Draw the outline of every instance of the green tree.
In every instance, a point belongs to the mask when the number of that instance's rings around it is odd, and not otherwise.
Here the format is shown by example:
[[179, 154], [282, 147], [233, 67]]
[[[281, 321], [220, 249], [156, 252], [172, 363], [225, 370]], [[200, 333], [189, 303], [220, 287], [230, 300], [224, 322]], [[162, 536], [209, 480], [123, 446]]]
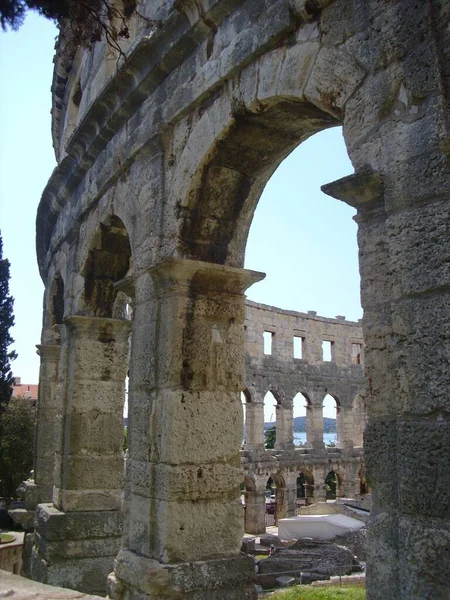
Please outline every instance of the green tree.
[[12, 398], [0, 418], [0, 495], [8, 504], [16, 495], [16, 490], [19, 484], [28, 477], [33, 464], [33, 453], [36, 410], [28, 398]]
[[26, 15], [29, 10], [37, 11], [42, 16], [54, 21], [64, 32], [67, 41], [75, 48], [80, 45], [89, 47], [104, 37], [109, 45], [122, 54], [118, 40], [129, 38], [128, 19], [135, 13], [152, 27], [156, 22], [148, 19], [139, 13], [136, 7], [136, 0], [123, 0], [121, 7], [115, 3], [108, 0], [0, 0], [0, 24], [3, 30], [11, 29], [16, 30], [23, 24]]
[[276, 440], [276, 426], [272, 426], [264, 431], [265, 444], [265, 448], [268, 449], [274, 449]]
[[13, 351], [8, 351], [9, 347], [14, 341], [9, 332], [10, 328], [14, 325], [13, 305], [14, 301], [9, 292], [10, 264], [8, 260], [3, 258], [3, 245], [0, 231], [0, 415], [3, 412], [11, 397], [13, 389], [13, 376], [10, 366], [10, 362], [16, 358], [17, 354]]

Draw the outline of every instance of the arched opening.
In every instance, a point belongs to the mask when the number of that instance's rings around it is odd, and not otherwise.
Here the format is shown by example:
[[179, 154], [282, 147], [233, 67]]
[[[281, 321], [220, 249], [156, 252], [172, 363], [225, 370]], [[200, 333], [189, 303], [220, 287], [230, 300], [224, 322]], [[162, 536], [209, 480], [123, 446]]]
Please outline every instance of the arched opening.
[[355, 446], [363, 447], [363, 440], [364, 432], [367, 422], [367, 410], [364, 398], [360, 395], [357, 395], [353, 402], [352, 410], [353, 414], [354, 432], [354, 440]]
[[326, 493], [326, 500], [334, 500], [337, 498], [338, 490], [338, 477], [334, 470], [329, 471], [325, 479]]
[[117, 284], [125, 278], [131, 267], [131, 247], [126, 229], [120, 218], [112, 215], [105, 223], [100, 224], [98, 233], [90, 250], [83, 273], [85, 280], [84, 293], [85, 313], [101, 317], [112, 318], [116, 299], [119, 292]]
[[298, 472], [298, 476], [296, 481], [297, 497], [297, 509], [301, 506], [307, 505], [313, 502], [314, 484], [314, 480], [313, 475], [311, 470], [307, 469], [303, 469]]
[[304, 447], [308, 441], [308, 409], [311, 404], [309, 399], [304, 393], [298, 392], [293, 399], [293, 440], [295, 446]]
[[[103, 394], [107, 399], [102, 407], [102, 419], [111, 424], [108, 434], [108, 449], [98, 453], [105, 455], [105, 461], [121, 453], [124, 458], [123, 468], [126, 468], [127, 450], [130, 445], [129, 392], [131, 387], [129, 378], [131, 345], [130, 323], [133, 317], [132, 296], [133, 292], [129, 285], [129, 275], [132, 267], [131, 248], [128, 233], [124, 224], [119, 217], [112, 215], [100, 224], [92, 242], [82, 274], [85, 279], [84, 292], [79, 312], [90, 319], [89, 326], [93, 331], [99, 331], [98, 341], [102, 344], [94, 346], [101, 373], [95, 375], [101, 380], [97, 385], [99, 395]], [[121, 471], [119, 479], [118, 473], [111, 473], [111, 477], [123, 484], [125, 474]]]
[[61, 276], [57, 276], [54, 281], [52, 289], [51, 306], [51, 319], [52, 325], [58, 325], [63, 322], [64, 314], [64, 282]]
[[369, 487], [367, 483], [366, 477], [365, 466], [364, 464], [361, 464], [361, 468], [359, 469], [358, 474], [360, 486], [359, 493], [363, 496], [369, 493]]
[[264, 397], [264, 427], [265, 449], [272, 449], [275, 447], [276, 439], [276, 412], [278, 404], [278, 400], [272, 391], [268, 391]]
[[304, 473], [300, 471], [296, 481], [297, 493], [297, 499], [304, 499], [306, 496], [305, 486], [306, 484], [306, 479]]
[[243, 437], [242, 442], [243, 446], [246, 442], [247, 438], [247, 404], [251, 402], [251, 394], [247, 388], [240, 392], [240, 395], [243, 412]]
[[333, 396], [327, 393], [322, 403], [323, 417], [323, 438], [324, 444], [328, 447], [335, 447], [339, 440], [337, 423], [339, 410], [339, 401]]

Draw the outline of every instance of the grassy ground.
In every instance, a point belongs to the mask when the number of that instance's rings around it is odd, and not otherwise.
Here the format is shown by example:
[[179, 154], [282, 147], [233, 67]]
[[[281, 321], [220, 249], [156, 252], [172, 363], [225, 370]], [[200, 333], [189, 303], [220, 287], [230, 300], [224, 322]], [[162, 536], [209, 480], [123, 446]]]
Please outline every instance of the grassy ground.
[[321, 600], [365, 600], [366, 596], [366, 590], [362, 587], [348, 587], [332, 586], [323, 587], [301, 586], [296, 586], [287, 591], [283, 591], [277, 592], [270, 596], [267, 597], [273, 600]]

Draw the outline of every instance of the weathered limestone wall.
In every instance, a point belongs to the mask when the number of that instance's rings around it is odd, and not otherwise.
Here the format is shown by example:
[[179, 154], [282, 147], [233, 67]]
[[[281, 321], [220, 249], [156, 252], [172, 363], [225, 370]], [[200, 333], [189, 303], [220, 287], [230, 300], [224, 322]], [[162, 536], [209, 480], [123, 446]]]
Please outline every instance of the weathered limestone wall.
[[[52, 504], [40, 504], [42, 518], [34, 539], [39, 576], [59, 575], [55, 563], [72, 551], [64, 533], [68, 520], [77, 519], [84, 532], [89, 518], [71, 502], [88, 490], [109, 505], [118, 496], [113, 490], [75, 468], [84, 449], [90, 457], [95, 445], [93, 437], [75, 435], [77, 421], [91, 412], [90, 397], [74, 374], [83, 372], [82, 349], [106, 319], [121, 320], [114, 310], [119, 294], [126, 294], [133, 306], [129, 393], [130, 444], [125, 495], [125, 534], [111, 583], [112, 597], [128, 600], [168, 596], [180, 587], [191, 600], [253, 599], [252, 566], [239, 556], [236, 543], [242, 532], [242, 519], [227, 520], [227, 505], [236, 509], [240, 491], [236, 473], [241, 432], [239, 391], [244, 389], [244, 291], [250, 280], [243, 268], [247, 235], [260, 194], [274, 170], [288, 153], [306, 138], [327, 127], [341, 125], [356, 174], [324, 187], [328, 193], [357, 208], [365, 355], [365, 398], [370, 416], [365, 451], [374, 498], [367, 586], [369, 600], [447, 597], [450, 587], [448, 558], [450, 485], [448, 478], [450, 435], [448, 323], [449, 289], [449, 81], [449, 0], [157, 0], [140, 0], [138, 10], [158, 23], [131, 22], [132, 39], [123, 46], [128, 60], [115, 62], [104, 42], [82, 51], [60, 42], [55, 63], [52, 129], [58, 165], [43, 194], [37, 217], [38, 264], [46, 288], [43, 346], [57, 299], [62, 297], [62, 329], [81, 317], [99, 321], [83, 339], [73, 332], [62, 343], [58, 387], [58, 419], [65, 419], [56, 448], [63, 469]], [[311, 393], [310, 431], [320, 431], [320, 396], [333, 371], [356, 369], [345, 365], [336, 340], [335, 365], [304, 364], [303, 371], [321, 373], [320, 394]], [[183, 448], [186, 430], [198, 431], [190, 482], [173, 475], [170, 452]], [[207, 525], [193, 538], [185, 538], [199, 500], [206, 525], [215, 518], [220, 531], [228, 530], [218, 555], [212, 555]], [[75, 543], [81, 583], [95, 545]], [[285, 488], [280, 476], [280, 506], [292, 509], [291, 472]], [[103, 371], [105, 387], [111, 379], [118, 390], [126, 370], [125, 362], [116, 373]], [[170, 519], [179, 503], [186, 507], [186, 523]], [[320, 465], [311, 465], [315, 485], [322, 477]], [[288, 444], [289, 416], [285, 411], [283, 442]], [[175, 470], [188, 466], [190, 456], [180, 456]], [[99, 448], [97, 464], [107, 464], [107, 452]], [[311, 361], [320, 361], [317, 344], [311, 344]], [[100, 340], [91, 339], [93, 349], [102, 356]], [[236, 430], [228, 435], [222, 433], [235, 418]], [[348, 419], [340, 429], [347, 438], [350, 428]], [[279, 353], [289, 352], [287, 337]], [[232, 475], [222, 479], [227, 464]]]
[[[245, 474], [246, 491], [245, 530], [249, 533], [259, 534], [265, 532], [265, 496], [267, 479], [271, 476], [276, 483], [277, 518], [296, 515], [297, 509], [297, 478], [301, 472], [306, 478], [305, 492], [309, 502], [325, 499], [325, 479], [331, 470], [337, 477], [337, 497], [360, 497], [361, 485], [364, 481], [364, 459], [362, 445], [362, 437], [366, 421], [366, 415], [363, 395], [364, 381], [363, 373], [364, 351], [361, 325], [340, 316], [334, 319], [317, 316], [316, 312], [300, 313], [247, 301], [245, 327], [246, 338], [245, 399], [245, 436], [241, 458]], [[337, 406], [337, 448], [326, 448], [323, 441], [323, 400], [328, 393], [333, 396]], [[293, 400], [298, 392], [302, 393], [307, 403], [306, 414], [307, 440], [306, 447], [295, 447], [293, 437]], [[264, 425], [264, 395], [270, 390], [276, 399], [276, 436], [275, 451], [265, 450]], [[323, 360], [322, 341], [331, 342], [331, 360]], [[264, 332], [272, 334], [271, 354], [264, 353]], [[301, 338], [302, 358], [294, 357], [294, 337]]]
[[[281, 449], [292, 445], [293, 400], [298, 392], [303, 394], [307, 403], [307, 446], [320, 448], [323, 444], [323, 431], [322, 408], [324, 398], [328, 394], [335, 399], [337, 407], [337, 437], [338, 447], [362, 445], [362, 435], [365, 423], [360, 414], [360, 400], [364, 405], [364, 379], [363, 374], [364, 352], [361, 324], [347, 321], [342, 316], [334, 319], [317, 316], [315, 312], [303, 313], [289, 311], [247, 301], [246, 334], [246, 373], [247, 419], [246, 428], [248, 446], [263, 445], [263, 400], [267, 391], [271, 391], [277, 401], [276, 413], [277, 427], [277, 448]], [[272, 335], [271, 355], [265, 354], [263, 341], [264, 331]], [[302, 339], [302, 358], [294, 358], [294, 337]], [[323, 360], [322, 341], [331, 342], [331, 360]]]

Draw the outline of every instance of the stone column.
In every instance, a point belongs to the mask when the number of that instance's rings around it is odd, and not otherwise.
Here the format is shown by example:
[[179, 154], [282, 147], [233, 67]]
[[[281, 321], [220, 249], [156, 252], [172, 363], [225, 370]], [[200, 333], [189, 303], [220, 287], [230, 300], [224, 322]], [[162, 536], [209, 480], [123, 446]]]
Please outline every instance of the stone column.
[[345, 406], [340, 406], [337, 410], [337, 447], [343, 449], [349, 449], [354, 447], [353, 437], [354, 429], [354, 418], [352, 409]]
[[57, 398], [58, 373], [60, 354], [60, 345], [53, 333], [54, 342], [43, 344], [37, 346], [40, 362], [39, 386], [36, 421], [34, 463], [34, 477], [20, 484], [19, 491], [25, 503], [24, 509], [16, 509], [10, 512], [15, 522], [19, 522], [26, 532], [24, 538], [22, 557], [22, 574], [29, 577], [31, 556], [34, 539], [34, 520], [36, 508], [39, 503], [51, 502], [52, 498], [55, 444], [55, 429]]
[[320, 450], [324, 448], [323, 435], [323, 410], [322, 403], [323, 399], [321, 394], [317, 394], [313, 393], [311, 399], [311, 405], [308, 406], [307, 413], [307, 446], [316, 450]]
[[323, 467], [313, 467], [314, 487], [314, 502], [325, 502], [326, 500], [325, 476], [324, 474]]
[[282, 450], [290, 449], [294, 448], [293, 437], [293, 400], [284, 398], [281, 402], [277, 403], [276, 408], [276, 436], [275, 449]]
[[[243, 432], [240, 394], [244, 377], [244, 289], [263, 277], [260, 273], [184, 259], [171, 258], [149, 271], [154, 284], [144, 275], [136, 281], [136, 305], [131, 356], [133, 387], [130, 391], [131, 424], [128, 491], [129, 496], [124, 544], [115, 562], [114, 572], [110, 577], [110, 595], [115, 599], [150, 598], [179, 595], [186, 599], [219, 599], [240, 600], [253, 598], [254, 561], [240, 554], [243, 526], [240, 486], [242, 479], [239, 450]], [[151, 369], [141, 362], [139, 370], [134, 368], [134, 361], [143, 352], [151, 357]]]
[[256, 535], [265, 533], [265, 504], [266, 500], [265, 491], [245, 491], [245, 532]]
[[365, 434], [365, 452], [368, 476], [373, 488], [373, 507], [368, 532], [367, 600], [447, 597], [450, 589], [450, 489], [448, 476], [450, 460], [449, 345], [450, 313], [449, 259], [450, 253], [449, 216], [450, 198], [448, 49], [448, 3], [404, 2], [395, 8], [369, 0], [366, 5], [383, 25], [383, 48], [391, 49], [380, 53], [380, 38], [361, 35], [358, 51], [368, 71], [364, 82], [346, 106], [344, 130], [350, 154], [357, 173], [331, 185], [330, 193], [357, 208], [358, 234], [365, 347], [365, 367], [369, 421]]
[[39, 503], [51, 502], [54, 479], [55, 437], [55, 429], [57, 410], [58, 377], [61, 345], [57, 344], [44, 344], [36, 346], [41, 360], [39, 380], [39, 387], [35, 448], [34, 477], [35, 486], [39, 489], [34, 507]]
[[251, 449], [256, 448], [264, 448], [264, 403], [262, 398], [258, 398], [246, 404], [246, 437], [245, 448]]
[[37, 512], [35, 542], [31, 564], [32, 579], [55, 585], [63, 585], [88, 593], [105, 593], [107, 575], [119, 548], [122, 529], [120, 486], [123, 470], [123, 411], [130, 325], [127, 321], [103, 318], [73, 316], [66, 319], [61, 327], [61, 359], [60, 363], [55, 455], [55, 477], [53, 493], [53, 504], [40, 504]]

